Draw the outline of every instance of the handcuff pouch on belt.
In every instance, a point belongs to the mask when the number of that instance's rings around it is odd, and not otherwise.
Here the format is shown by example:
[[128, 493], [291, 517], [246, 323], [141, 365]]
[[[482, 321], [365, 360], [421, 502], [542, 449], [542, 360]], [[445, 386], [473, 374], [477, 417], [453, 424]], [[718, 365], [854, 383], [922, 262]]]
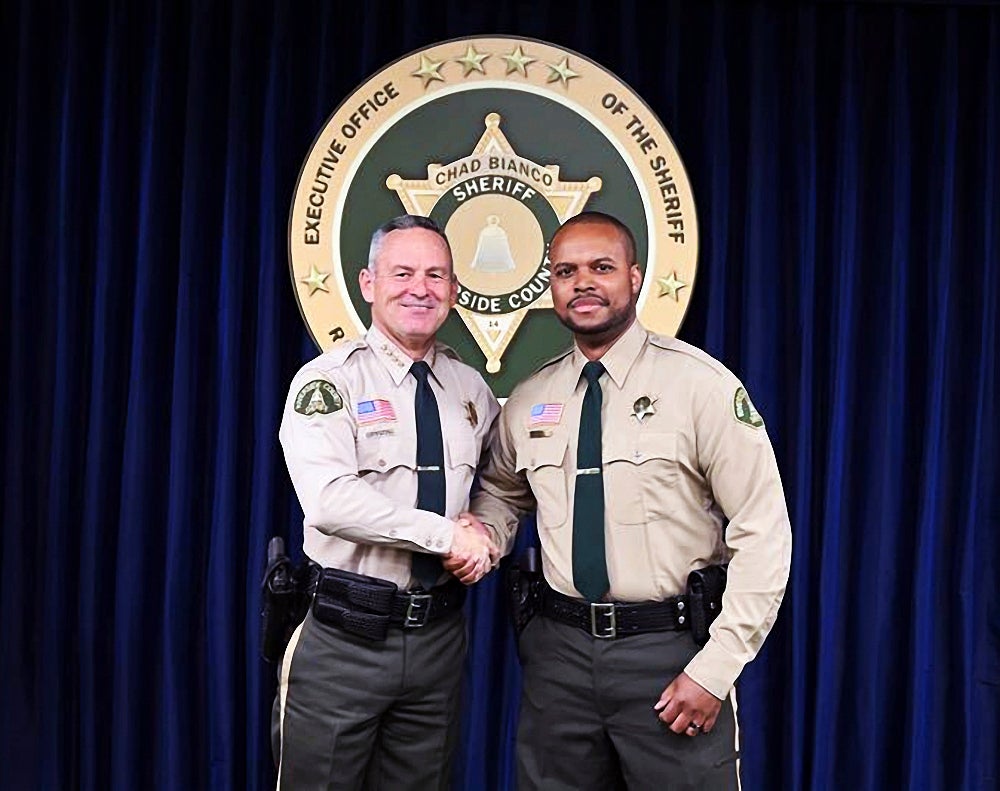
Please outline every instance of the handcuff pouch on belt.
[[721, 611], [723, 594], [726, 586], [727, 565], [714, 565], [692, 571], [687, 579], [687, 590], [690, 612], [692, 636], [697, 645], [702, 646], [706, 644], [709, 638], [709, 627]]
[[392, 627], [408, 630], [421, 628], [436, 621], [456, 615], [461, 609], [466, 597], [466, 588], [455, 579], [426, 591], [399, 591], [398, 586], [390, 581], [333, 568], [324, 568], [320, 573], [313, 602], [313, 615], [318, 621], [371, 641], [384, 641]]
[[325, 624], [337, 627], [348, 633], [373, 641], [384, 641], [387, 637], [393, 605], [399, 587], [390, 581], [333, 568], [324, 568], [320, 575], [313, 604], [313, 613], [316, 619]]
[[509, 566], [506, 576], [506, 583], [510, 616], [517, 636], [525, 629], [532, 617], [540, 611], [541, 603], [541, 588], [543, 580], [538, 547], [529, 546], [522, 554], [517, 562]]
[[261, 640], [261, 655], [267, 662], [277, 662], [281, 660], [288, 642], [295, 629], [304, 619], [308, 609], [318, 567], [307, 560], [296, 568], [285, 553], [283, 539], [274, 536], [268, 544], [268, 564], [262, 580]]

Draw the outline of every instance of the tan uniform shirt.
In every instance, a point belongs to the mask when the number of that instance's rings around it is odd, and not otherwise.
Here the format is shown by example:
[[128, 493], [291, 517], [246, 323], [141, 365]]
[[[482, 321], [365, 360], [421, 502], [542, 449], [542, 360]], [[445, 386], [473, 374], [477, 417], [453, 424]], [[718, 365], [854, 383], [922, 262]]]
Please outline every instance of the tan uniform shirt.
[[[279, 433], [289, 473], [304, 513], [304, 548], [306, 555], [318, 564], [390, 580], [403, 588], [411, 587], [411, 552], [448, 553], [452, 542], [453, 519], [468, 506], [469, 491], [491, 427], [499, 409], [498, 403], [478, 372], [461, 362], [451, 349], [438, 343], [425, 358], [432, 370], [431, 385], [438, 403], [444, 444], [447, 507], [445, 516], [417, 509], [416, 432], [414, 401], [417, 382], [408, 372], [413, 361], [374, 326], [362, 340], [347, 342], [307, 363], [292, 380]], [[315, 382], [330, 383], [318, 390]]]
[[[692, 678], [719, 698], [724, 698], [746, 663], [756, 655], [776, 616], [788, 576], [791, 545], [790, 525], [776, 462], [768, 437], [739, 380], [718, 361], [680, 340], [648, 334], [636, 321], [603, 357], [602, 453], [605, 496], [605, 537], [611, 601], [660, 600], [684, 592], [689, 571], [731, 559], [722, 613], [712, 626], [710, 640], [685, 670]], [[586, 357], [575, 347], [522, 382], [505, 404], [472, 510], [492, 529], [499, 544], [509, 546], [519, 515], [536, 508], [545, 577], [553, 589], [577, 598], [572, 571], [573, 513], [579, 421], [586, 383], [581, 374]]]

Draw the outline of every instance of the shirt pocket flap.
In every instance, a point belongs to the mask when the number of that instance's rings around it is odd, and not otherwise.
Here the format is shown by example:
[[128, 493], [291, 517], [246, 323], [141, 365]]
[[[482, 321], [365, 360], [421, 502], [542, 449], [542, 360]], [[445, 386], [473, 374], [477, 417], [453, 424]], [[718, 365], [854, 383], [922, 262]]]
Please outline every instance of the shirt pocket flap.
[[470, 435], [461, 434], [457, 435], [449, 435], [446, 439], [445, 444], [447, 455], [448, 465], [453, 468], [467, 466], [476, 469], [479, 459], [475, 438]]
[[415, 470], [415, 444], [403, 442], [397, 437], [380, 437], [371, 439], [359, 438], [356, 448], [359, 473], [372, 472], [385, 473], [397, 467], [406, 467]]
[[557, 431], [550, 436], [530, 437], [516, 450], [516, 470], [526, 475], [537, 502], [537, 524], [541, 530], [558, 528], [567, 522], [567, 480], [565, 466], [569, 434]]
[[637, 432], [608, 437], [602, 448], [606, 491], [615, 492], [608, 505], [613, 519], [619, 525], [640, 525], [666, 517], [675, 503], [673, 489], [677, 473], [677, 433], [660, 433], [646, 432], [641, 429]]
[[641, 431], [636, 434], [624, 432], [603, 436], [602, 441], [602, 458], [605, 464], [613, 462], [628, 462], [634, 464], [640, 464], [652, 460], [672, 461], [676, 459], [676, 433], [654, 433]]
[[568, 439], [568, 435], [564, 432], [554, 432], [551, 436], [530, 437], [516, 448], [516, 471], [534, 471], [544, 467], [562, 467], [565, 461]]

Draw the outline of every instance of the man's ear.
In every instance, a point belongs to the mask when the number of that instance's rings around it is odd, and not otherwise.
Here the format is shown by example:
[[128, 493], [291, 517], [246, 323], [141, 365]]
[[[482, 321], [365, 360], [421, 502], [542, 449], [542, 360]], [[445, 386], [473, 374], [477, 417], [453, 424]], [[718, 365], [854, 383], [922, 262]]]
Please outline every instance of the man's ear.
[[366, 266], [359, 271], [359, 284], [363, 298], [371, 305], [374, 301], [374, 275]]

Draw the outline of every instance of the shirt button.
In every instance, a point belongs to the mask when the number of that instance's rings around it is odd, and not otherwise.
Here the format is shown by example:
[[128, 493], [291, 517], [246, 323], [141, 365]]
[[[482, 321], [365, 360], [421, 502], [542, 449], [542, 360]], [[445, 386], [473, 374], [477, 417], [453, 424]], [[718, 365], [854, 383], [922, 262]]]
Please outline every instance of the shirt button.
[[384, 459], [379, 459], [378, 462], [378, 466], [381, 467], [385, 467], [386, 463]]
[[642, 455], [641, 451], [636, 450], [633, 455], [635, 459], [640, 459]]
[[393, 538], [397, 537], [397, 532], [395, 529], [391, 529], [388, 534], [389, 534], [389, 536]]

